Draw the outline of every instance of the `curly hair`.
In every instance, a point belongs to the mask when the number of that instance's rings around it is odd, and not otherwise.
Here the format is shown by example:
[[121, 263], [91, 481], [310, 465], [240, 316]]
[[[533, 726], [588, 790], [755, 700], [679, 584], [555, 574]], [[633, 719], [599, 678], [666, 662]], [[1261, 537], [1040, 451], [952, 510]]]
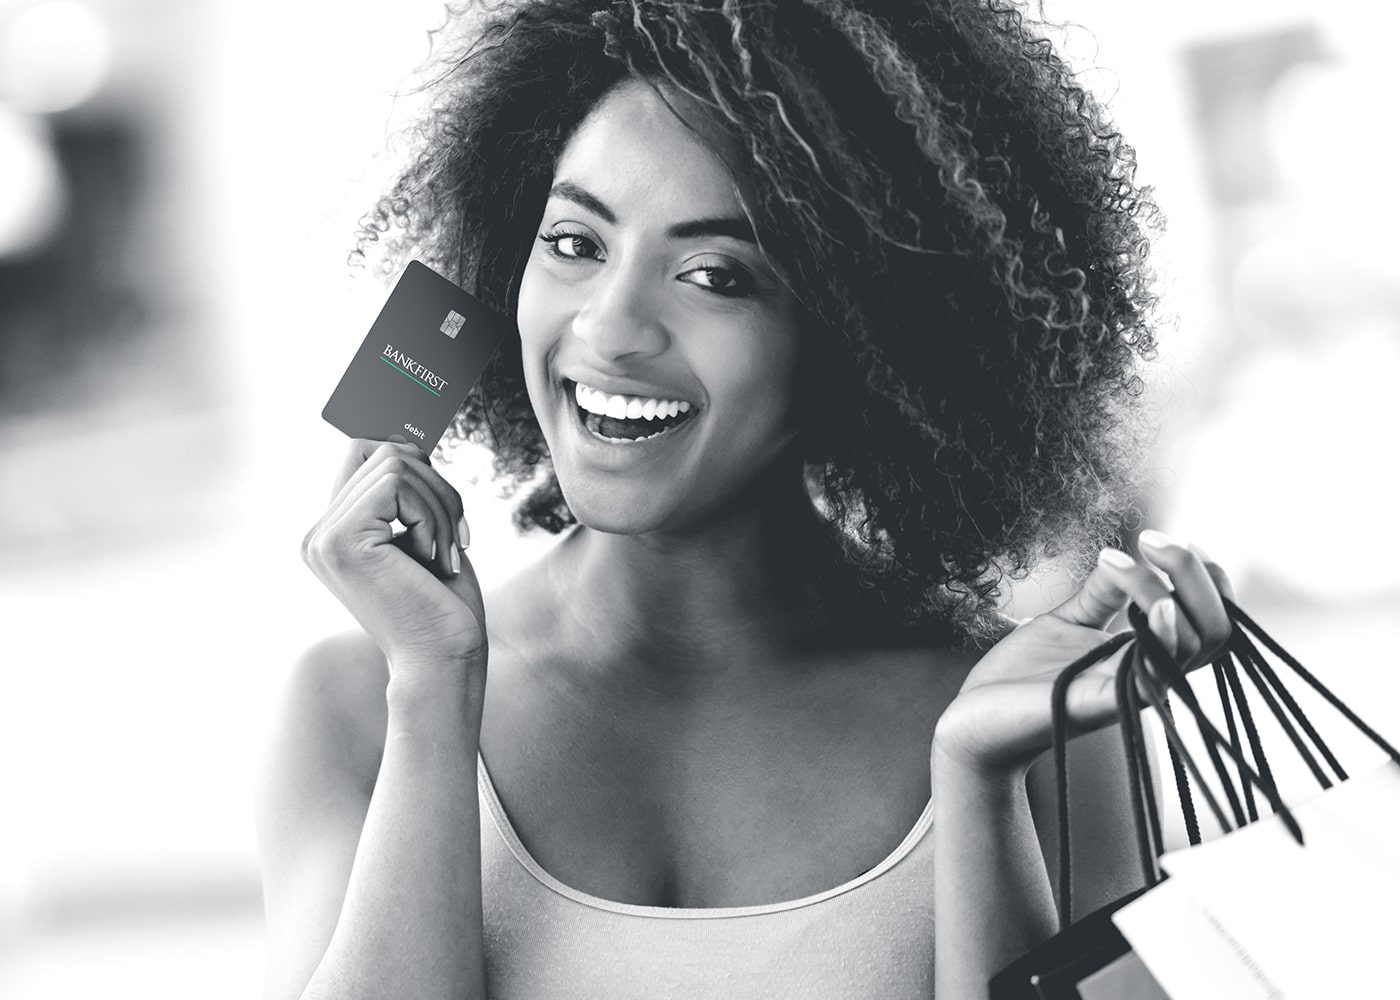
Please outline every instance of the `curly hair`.
[[[1084, 561], [1125, 522], [1136, 489], [1138, 358], [1152, 356], [1156, 301], [1146, 255], [1160, 218], [1147, 188], [1135, 184], [1135, 155], [1036, 25], [1006, 0], [532, 0], [448, 7], [451, 44], [434, 62], [433, 104], [412, 132], [415, 156], [361, 224], [356, 256], [382, 240], [386, 274], [410, 255], [424, 260], [507, 315], [514, 315], [522, 273], [560, 151], [589, 110], [615, 85], [632, 78], [689, 95], [739, 148], [755, 194], [746, 205], [763, 249], [806, 311], [798, 400], [808, 489], [833, 536], [841, 575], [905, 626], [942, 622], [970, 634], [989, 626], [1006, 580], [1022, 578], [1045, 557]], [[519, 350], [502, 349], [455, 418], [445, 440], [484, 442], [511, 488], [531, 487], [515, 514], [517, 525], [559, 532], [572, 522], [527, 395]]]

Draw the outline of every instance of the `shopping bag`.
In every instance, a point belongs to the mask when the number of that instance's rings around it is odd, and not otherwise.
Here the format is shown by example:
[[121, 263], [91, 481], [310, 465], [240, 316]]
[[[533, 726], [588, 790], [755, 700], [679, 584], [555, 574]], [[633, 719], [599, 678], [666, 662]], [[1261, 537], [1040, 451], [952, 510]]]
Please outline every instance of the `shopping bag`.
[[[1306, 841], [1300, 846], [1280, 820], [1269, 816], [1210, 843], [1165, 854], [1160, 863], [1170, 877], [1162, 886], [1114, 914], [1113, 921], [1170, 996], [1198, 998], [1252, 996], [1306, 998], [1399, 995], [1393, 956], [1400, 930], [1394, 896], [1400, 885], [1400, 850], [1393, 837], [1400, 824], [1400, 765], [1390, 761], [1378, 769], [1356, 776], [1291, 809]], [[1168, 886], [1179, 899], [1160, 899]], [[1185, 909], [1192, 912], [1193, 926], [1182, 921]]]
[[1126, 937], [1143, 947], [1129, 952], [1144, 964], [1163, 993], [1174, 1000], [1208, 1000], [1213, 997], [1227, 997], [1231, 1000], [1280, 1000], [1284, 995], [1244, 953], [1178, 881], [1170, 877], [1115, 913], [1115, 923]]
[[1129, 952], [1078, 983], [1077, 989], [1080, 1000], [1170, 1000], [1167, 994], [1139, 957], [1134, 952]]
[[[1179, 671], [1134, 609], [1130, 614], [1143, 649], [1137, 661], [1165, 687], [1175, 691], [1202, 735], [1236, 828], [1225, 837], [1164, 856], [1160, 864], [1170, 879], [1115, 913], [1113, 920], [1166, 994], [1179, 998], [1318, 997], [1384, 995], [1394, 974], [1386, 967], [1400, 921], [1390, 915], [1390, 894], [1400, 883], [1400, 849], [1392, 839], [1400, 814], [1400, 754], [1235, 605], [1226, 603], [1236, 627], [1216, 672], [1230, 737], [1224, 737], [1210, 722]], [[1254, 689], [1322, 788], [1321, 796], [1290, 809], [1282, 805], [1252, 722], [1245, 728], [1258, 771], [1249, 766], [1230, 713], [1232, 705], [1249, 717], [1242, 678]], [[1351, 779], [1250, 634], [1390, 756], [1390, 762], [1377, 771]], [[1222, 807], [1201, 779], [1201, 769], [1186, 753], [1170, 711], [1161, 715], [1165, 732], [1224, 831], [1232, 830]], [[1249, 794], [1256, 786], [1269, 801], [1276, 815], [1259, 821]], [[1220, 758], [1222, 752], [1237, 763], [1238, 791]], [[1153, 683], [1144, 688], [1156, 702]]]
[[1114, 912], [1136, 900], [1149, 890], [1144, 888], [1086, 915], [1000, 971], [989, 985], [991, 1000], [1079, 1000], [1078, 983], [1131, 952], [1131, 946], [1113, 920]]
[[[1060, 861], [1059, 908], [1061, 932], [1003, 970], [990, 982], [992, 1000], [1082, 996], [1078, 985], [1111, 968], [1131, 968], [1136, 943], [1155, 935], [1149, 948], [1160, 956], [1169, 950], [1156, 945], [1170, 939], [1172, 955], [1218, 956], [1216, 986], [1234, 974], [1242, 982], [1238, 991], [1204, 994], [1236, 997], [1281, 995], [1258, 972], [1250, 955], [1238, 948], [1218, 924], [1218, 916], [1189, 891], [1190, 876], [1176, 885], [1163, 885], [1161, 824], [1156, 810], [1140, 713], [1150, 708], [1163, 724], [1190, 844], [1202, 844], [1191, 789], [1197, 790], [1223, 830], [1232, 831], [1258, 819], [1256, 791], [1275, 813], [1266, 828], [1297, 846], [1305, 841], [1298, 820], [1280, 799], [1245, 691], [1247, 684], [1267, 708], [1324, 790], [1334, 787], [1333, 777], [1344, 782], [1348, 775], [1252, 639], [1252, 635], [1399, 764], [1400, 754], [1231, 601], [1224, 601], [1232, 622], [1231, 639], [1213, 666], [1227, 736], [1210, 721], [1185, 676], [1148, 627], [1146, 615], [1134, 605], [1129, 607], [1130, 632], [1121, 633], [1069, 666], [1057, 680], [1052, 697], [1055, 769], [1060, 810], [1058, 836]], [[1066, 766], [1067, 689], [1074, 677], [1125, 645], [1129, 646], [1116, 680], [1120, 725], [1128, 769], [1138, 852], [1146, 888], [1071, 925], [1068, 776]], [[1201, 735], [1223, 796], [1217, 797], [1203, 779], [1203, 766], [1188, 753], [1175, 722], [1172, 697]], [[1396, 825], [1379, 826], [1362, 809], [1339, 823], [1356, 837], [1371, 837]], [[1243, 923], [1255, 915], [1232, 900], [1213, 904]], [[1147, 956], [1141, 954], [1146, 979], [1174, 994]], [[1229, 885], [1227, 869], [1197, 876], [1198, 884]], [[1347, 798], [1376, 808], [1377, 797], [1363, 790]], [[1209, 863], [1176, 859], [1174, 863], [1188, 871]], [[1198, 991], [1174, 993], [1180, 997], [1204, 995]], [[1177, 927], [1175, 939], [1162, 930]], [[1210, 962], [1189, 967], [1197, 973]], [[1357, 872], [1344, 875], [1354, 884]], [[1258, 880], [1247, 891], [1259, 892]]]

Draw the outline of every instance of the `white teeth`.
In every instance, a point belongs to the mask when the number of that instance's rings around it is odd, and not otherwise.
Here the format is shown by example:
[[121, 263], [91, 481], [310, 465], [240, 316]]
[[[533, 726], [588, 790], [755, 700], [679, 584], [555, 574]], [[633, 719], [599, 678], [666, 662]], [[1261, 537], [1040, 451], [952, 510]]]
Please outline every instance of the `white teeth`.
[[607, 398], [604, 394], [595, 391], [581, 384], [576, 383], [575, 397], [577, 404], [588, 412], [601, 415], [605, 414]]
[[617, 394], [610, 395], [580, 383], [575, 383], [575, 400], [578, 406], [590, 413], [621, 419], [643, 419], [650, 420], [676, 416], [681, 413], [688, 413], [693, 405], [687, 401], [667, 400]]

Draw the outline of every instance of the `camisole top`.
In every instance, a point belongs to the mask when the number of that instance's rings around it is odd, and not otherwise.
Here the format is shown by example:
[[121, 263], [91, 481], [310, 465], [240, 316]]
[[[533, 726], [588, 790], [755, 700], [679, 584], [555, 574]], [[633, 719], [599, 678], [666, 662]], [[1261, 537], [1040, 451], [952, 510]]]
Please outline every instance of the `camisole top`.
[[545, 871], [523, 846], [498, 798], [483, 760], [478, 756], [485, 970], [490, 1000], [716, 1000], [819, 998], [826, 1000], [930, 1000], [933, 994], [932, 802], [928, 804], [904, 840], [879, 864], [848, 882], [813, 895], [771, 904], [715, 908], [671, 908], [613, 902], [569, 887]]

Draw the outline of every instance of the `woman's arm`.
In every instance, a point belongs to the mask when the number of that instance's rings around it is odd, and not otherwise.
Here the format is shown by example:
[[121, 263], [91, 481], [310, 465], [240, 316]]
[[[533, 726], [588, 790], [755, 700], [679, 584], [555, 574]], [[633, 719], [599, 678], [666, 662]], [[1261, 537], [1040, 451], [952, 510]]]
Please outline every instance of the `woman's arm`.
[[983, 772], [943, 751], [935, 738], [931, 776], [935, 815], [934, 826], [935, 996], [941, 1000], [986, 997], [990, 977], [1055, 932], [1055, 911], [1049, 880], [1028, 803], [1024, 771]]
[[[935, 748], [932, 779], [939, 823], [934, 824], [938, 955], [951, 958], [939, 964], [939, 996], [982, 996], [991, 976], [1058, 931], [1053, 892], [1058, 864], [1053, 763], [1048, 755], [1039, 758], [1025, 779], [1013, 772], [985, 774], [962, 766]], [[1078, 737], [1068, 743], [1074, 919], [1125, 896], [1143, 885], [1131, 812], [1130, 788], [1117, 730], [1110, 728]]]
[[271, 941], [268, 1000], [340, 1000], [392, 996], [477, 1000], [483, 997], [477, 760], [488, 646], [482, 595], [465, 550], [470, 538], [459, 495], [418, 448], [355, 438], [336, 479], [330, 505], [302, 541], [302, 559], [366, 630], [362, 641], [316, 646], [299, 664], [258, 805]]
[[[1144, 532], [1140, 543], [1153, 567], [1166, 573], [1172, 589], [1150, 569], [1120, 551], [1106, 549], [1082, 588], [1061, 606], [1018, 627], [979, 661], [938, 723], [933, 742], [931, 769], [934, 805], [935, 988], [940, 999], [986, 997], [990, 977], [1056, 932], [1054, 901], [1027, 790], [1027, 770], [1050, 746], [1050, 693], [1055, 679], [1065, 667], [1105, 641], [1103, 629], [1130, 600], [1148, 610], [1148, 625], [1185, 670], [1207, 663], [1230, 635], [1231, 624], [1220, 597], [1231, 596], [1228, 577], [1198, 552], [1157, 533]], [[1128, 828], [1126, 786], [1111, 760], [1109, 738], [1099, 735], [1074, 741], [1076, 759], [1091, 750], [1089, 776], [1081, 765], [1075, 800], [1095, 802], [1096, 807], [1078, 812], [1080, 820], [1098, 821], [1117, 849], [1111, 858], [1078, 869], [1096, 876], [1075, 911], [1121, 884], [1126, 892], [1136, 883], [1122, 846], [1133, 843]], [[1116, 718], [1114, 680], [1122, 650], [1077, 677], [1068, 688], [1069, 717], [1078, 731], [1100, 730]]]
[[[383, 655], [362, 636], [319, 643], [297, 664], [259, 793], [258, 815], [270, 949], [265, 997], [271, 1000], [404, 996], [474, 1000], [485, 996], [481, 949], [481, 907], [476, 754], [481, 712], [475, 685], [448, 683], [413, 689], [387, 679]], [[465, 677], [473, 672], [455, 664], [414, 664], [411, 676]]]

